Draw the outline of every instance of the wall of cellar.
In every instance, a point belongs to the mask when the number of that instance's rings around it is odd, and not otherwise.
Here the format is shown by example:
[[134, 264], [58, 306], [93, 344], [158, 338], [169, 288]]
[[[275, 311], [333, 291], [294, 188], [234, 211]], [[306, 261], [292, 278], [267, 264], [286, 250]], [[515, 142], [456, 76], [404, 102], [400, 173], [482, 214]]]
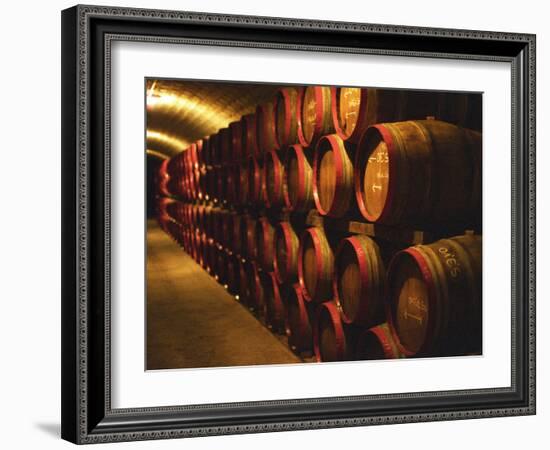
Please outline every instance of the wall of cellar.
[[[482, 175], [481, 94], [454, 93], [318, 86], [269, 86], [261, 101], [240, 117], [197, 139], [166, 159], [151, 154], [148, 160], [148, 209], [162, 229], [237, 301], [304, 361], [335, 361], [481, 354], [481, 254], [482, 246], [481, 187]], [[241, 85], [243, 95], [250, 95], [249, 85]]]

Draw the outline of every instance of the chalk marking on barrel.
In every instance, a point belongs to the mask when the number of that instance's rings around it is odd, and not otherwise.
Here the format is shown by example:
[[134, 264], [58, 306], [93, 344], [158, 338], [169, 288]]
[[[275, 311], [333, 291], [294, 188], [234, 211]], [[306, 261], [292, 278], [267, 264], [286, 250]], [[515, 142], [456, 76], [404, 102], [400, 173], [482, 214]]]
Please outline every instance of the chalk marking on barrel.
[[426, 305], [421, 298], [409, 296], [408, 299], [408, 304], [414, 306], [421, 311], [426, 312], [427, 312], [427, 307]]
[[421, 324], [423, 323], [423, 318], [420, 316], [415, 315], [405, 310], [403, 313], [403, 315], [405, 319], [412, 318], [416, 320]]

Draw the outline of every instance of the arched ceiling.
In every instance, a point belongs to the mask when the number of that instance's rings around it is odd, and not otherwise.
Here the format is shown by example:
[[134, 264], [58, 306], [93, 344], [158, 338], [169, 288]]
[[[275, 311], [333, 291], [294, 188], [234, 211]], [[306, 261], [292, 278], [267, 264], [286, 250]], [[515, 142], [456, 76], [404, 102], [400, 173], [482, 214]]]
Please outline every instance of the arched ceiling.
[[195, 141], [210, 135], [227, 126], [232, 122], [238, 120], [244, 115], [254, 112], [258, 104], [272, 100], [279, 85], [263, 84], [175, 80], [163, 80], [148, 79], [147, 84], [146, 106], [147, 110], [147, 128], [146, 132], [147, 148], [148, 153], [156, 152], [171, 156], [179, 152]]

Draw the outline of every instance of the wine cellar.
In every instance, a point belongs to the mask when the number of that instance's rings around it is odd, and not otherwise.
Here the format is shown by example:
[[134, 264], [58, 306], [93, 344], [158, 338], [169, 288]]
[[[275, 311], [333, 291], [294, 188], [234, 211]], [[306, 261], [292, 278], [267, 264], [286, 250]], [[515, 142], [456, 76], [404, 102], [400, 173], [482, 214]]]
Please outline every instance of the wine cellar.
[[[482, 353], [482, 201], [482, 94], [350, 87], [256, 84], [167, 80], [147, 80], [147, 279], [148, 368], [198, 367], [468, 355]], [[177, 336], [187, 336], [196, 332], [194, 340], [179, 342]], [[207, 334], [204, 320], [217, 336]], [[168, 270], [178, 270], [175, 282]]]

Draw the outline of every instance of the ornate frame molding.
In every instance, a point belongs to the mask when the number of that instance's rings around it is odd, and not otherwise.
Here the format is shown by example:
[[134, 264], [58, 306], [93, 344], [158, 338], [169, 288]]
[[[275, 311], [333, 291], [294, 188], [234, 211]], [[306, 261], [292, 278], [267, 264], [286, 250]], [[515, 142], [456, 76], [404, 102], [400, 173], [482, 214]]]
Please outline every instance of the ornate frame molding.
[[[524, 34], [292, 19], [92, 6], [77, 6], [63, 12], [63, 110], [63, 190], [70, 189], [63, 199], [64, 246], [63, 260], [63, 378], [72, 381], [63, 387], [63, 437], [76, 443], [90, 443], [322, 428], [535, 414], [535, 50], [535, 35]], [[512, 386], [508, 388], [409, 394], [327, 398], [246, 403], [111, 410], [110, 393], [110, 85], [111, 43], [116, 40], [287, 49], [496, 61], [506, 61], [512, 63], [512, 134], [513, 174], [512, 195], [516, 197], [512, 213], [512, 279], [513, 305]], [[145, 28], [155, 22], [174, 27], [183, 25], [244, 28], [252, 35], [261, 29], [273, 32], [313, 30], [333, 33], [337, 36], [355, 35], [374, 36], [381, 42], [386, 38], [424, 37], [435, 42], [442, 39], [453, 41], [498, 42], [506, 52], [491, 54], [455, 52], [407, 49], [269, 42], [257, 40], [157, 36], [110, 32], [100, 35], [104, 47], [102, 62], [105, 72], [103, 84], [103, 179], [93, 179], [94, 171], [90, 163], [93, 117], [90, 113], [92, 97], [98, 95], [91, 80], [96, 70], [93, 23], [97, 19], [137, 21]], [[270, 422], [223, 424], [208, 426], [178, 423], [174, 427], [169, 425], [172, 414], [183, 414], [187, 411], [201, 411], [205, 418], [212, 409], [255, 407], [278, 408], [337, 403], [352, 400], [374, 402], [391, 399], [422, 403], [423, 398], [463, 397], [473, 401], [476, 397], [515, 393], [518, 399], [505, 407], [452, 408], [448, 410], [421, 410], [405, 414], [365, 414], [349, 417], [283, 420]], [[102, 245], [104, 284], [103, 324], [99, 326], [91, 320], [93, 280], [90, 267], [98, 263], [91, 245]], [[91, 405], [89, 394], [96, 391], [97, 374], [90, 375], [90, 365], [98, 362], [90, 358], [90, 351], [103, 341], [104, 365], [103, 408]], [[90, 233], [98, 221], [98, 210], [90, 205], [98, 199], [91, 187], [103, 182], [101, 208], [105, 212], [102, 242], [92, 242]], [[523, 348], [515, 347], [517, 332], [524, 336]], [[527, 190], [517, 190], [523, 177]], [[522, 306], [515, 301], [523, 303], [523, 317], [516, 317]], [[525, 389], [518, 398], [519, 383]], [[516, 296], [522, 292], [527, 293], [522, 299]], [[516, 373], [516, 367], [521, 367], [522, 373]], [[104, 337], [96, 336], [101, 329]]]

